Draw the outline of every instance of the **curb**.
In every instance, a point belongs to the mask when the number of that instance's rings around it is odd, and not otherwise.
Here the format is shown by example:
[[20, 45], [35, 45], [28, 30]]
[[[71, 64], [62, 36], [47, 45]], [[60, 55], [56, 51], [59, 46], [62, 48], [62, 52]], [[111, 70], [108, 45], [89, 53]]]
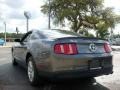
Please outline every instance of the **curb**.
[[0, 46], [0, 48], [11, 48], [13, 46]]

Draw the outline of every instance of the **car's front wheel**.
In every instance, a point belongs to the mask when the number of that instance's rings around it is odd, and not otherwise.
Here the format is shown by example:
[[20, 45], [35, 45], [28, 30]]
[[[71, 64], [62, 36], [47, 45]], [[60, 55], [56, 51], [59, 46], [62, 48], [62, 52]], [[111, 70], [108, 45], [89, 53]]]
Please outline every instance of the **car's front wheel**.
[[27, 66], [27, 73], [29, 81], [31, 85], [35, 86], [39, 84], [39, 76], [34, 62], [32, 57], [31, 55], [28, 59]]

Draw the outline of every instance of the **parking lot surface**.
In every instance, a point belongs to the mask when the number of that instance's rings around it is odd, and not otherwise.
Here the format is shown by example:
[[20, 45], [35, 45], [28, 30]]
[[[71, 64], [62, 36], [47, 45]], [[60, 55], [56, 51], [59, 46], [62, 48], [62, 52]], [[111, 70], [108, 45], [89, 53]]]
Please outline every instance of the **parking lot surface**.
[[113, 52], [113, 54], [114, 72], [112, 75], [108, 75], [102, 76], [96, 78], [92, 81], [91, 82], [85, 81], [74, 82], [66, 83], [53, 84], [47, 85], [43, 87], [34, 87], [30, 86], [30, 85], [27, 79], [26, 71], [18, 65], [17, 67], [12, 66], [11, 61], [11, 50], [12, 49], [8, 48], [3, 47], [5, 48], [0, 48], [0, 90], [120, 90], [120, 52], [117, 51]]

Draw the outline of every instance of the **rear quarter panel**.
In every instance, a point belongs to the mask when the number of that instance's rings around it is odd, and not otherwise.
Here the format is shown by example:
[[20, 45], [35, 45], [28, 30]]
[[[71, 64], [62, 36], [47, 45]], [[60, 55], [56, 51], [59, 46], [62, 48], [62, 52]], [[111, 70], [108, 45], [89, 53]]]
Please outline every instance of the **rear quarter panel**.
[[30, 43], [32, 44], [29, 44], [29, 50], [33, 57], [37, 68], [39, 71], [51, 71], [52, 68], [51, 63], [50, 57], [51, 55], [51, 46], [54, 41], [54, 40], [39, 39], [35, 40], [31, 40]]

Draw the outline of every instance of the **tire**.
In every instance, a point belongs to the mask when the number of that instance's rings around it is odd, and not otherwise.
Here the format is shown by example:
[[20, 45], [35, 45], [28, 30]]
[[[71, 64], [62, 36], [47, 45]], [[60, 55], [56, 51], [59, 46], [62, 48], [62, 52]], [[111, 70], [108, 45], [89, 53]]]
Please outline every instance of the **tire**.
[[31, 85], [34, 86], [38, 86], [39, 82], [39, 77], [38, 72], [36, 68], [36, 66], [33, 60], [32, 56], [30, 56], [28, 57], [27, 68], [27, 73], [28, 79]]
[[18, 64], [15, 58], [14, 57], [13, 50], [12, 53], [12, 62], [13, 66], [19, 65]]

